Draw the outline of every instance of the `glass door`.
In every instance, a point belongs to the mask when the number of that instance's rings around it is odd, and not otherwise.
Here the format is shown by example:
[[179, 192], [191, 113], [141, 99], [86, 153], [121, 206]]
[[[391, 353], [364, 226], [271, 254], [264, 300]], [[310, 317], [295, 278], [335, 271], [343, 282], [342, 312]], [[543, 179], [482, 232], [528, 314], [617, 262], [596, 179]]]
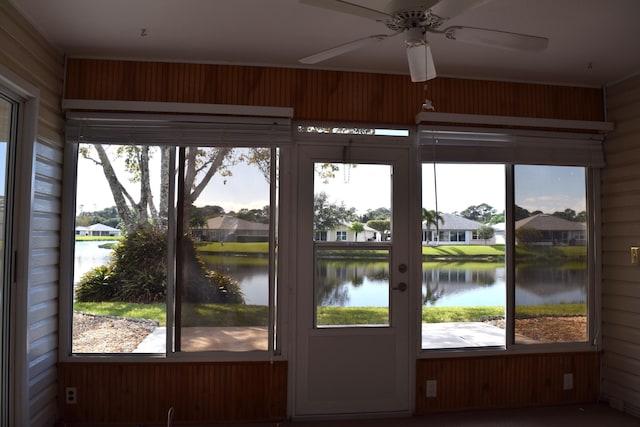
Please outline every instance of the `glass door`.
[[406, 413], [410, 412], [409, 307], [411, 295], [409, 259], [409, 148], [377, 148], [348, 145], [302, 146], [299, 152], [298, 246], [296, 314], [296, 364], [294, 417], [364, 413]]
[[16, 103], [0, 94], [0, 381], [0, 425], [8, 425], [9, 420], [10, 388], [9, 341], [10, 297], [9, 293], [11, 277], [11, 247], [10, 242], [11, 218], [8, 214], [8, 209], [12, 204], [10, 190], [12, 186], [12, 172], [11, 163], [12, 151], [15, 146], [16, 130], [18, 108]]

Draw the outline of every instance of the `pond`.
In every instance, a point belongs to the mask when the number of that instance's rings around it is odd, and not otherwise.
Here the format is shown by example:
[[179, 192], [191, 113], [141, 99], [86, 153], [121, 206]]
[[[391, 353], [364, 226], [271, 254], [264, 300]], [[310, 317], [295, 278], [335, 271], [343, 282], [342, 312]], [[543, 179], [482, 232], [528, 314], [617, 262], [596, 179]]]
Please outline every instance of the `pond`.
[[110, 260], [111, 249], [100, 248], [100, 246], [110, 242], [100, 241], [76, 241], [75, 244], [74, 269], [74, 284], [79, 282], [83, 274], [96, 267], [108, 264]]
[[[505, 265], [489, 263], [444, 263], [424, 262], [422, 274], [422, 285], [423, 305], [427, 307], [466, 306], [504, 306], [506, 297]], [[389, 275], [387, 263], [378, 261], [321, 260], [317, 268], [321, 279], [316, 295], [319, 304], [325, 306], [387, 306], [389, 297], [387, 282]], [[567, 266], [551, 266], [547, 264], [516, 269], [516, 305], [558, 304], [565, 303], [586, 303], [586, 270]], [[231, 276], [240, 283], [247, 304], [268, 305], [268, 268], [266, 259], [253, 257], [203, 256], [209, 268], [218, 270]], [[111, 250], [98, 248], [103, 242], [76, 242], [74, 284], [78, 281], [83, 273], [97, 266], [107, 264]]]

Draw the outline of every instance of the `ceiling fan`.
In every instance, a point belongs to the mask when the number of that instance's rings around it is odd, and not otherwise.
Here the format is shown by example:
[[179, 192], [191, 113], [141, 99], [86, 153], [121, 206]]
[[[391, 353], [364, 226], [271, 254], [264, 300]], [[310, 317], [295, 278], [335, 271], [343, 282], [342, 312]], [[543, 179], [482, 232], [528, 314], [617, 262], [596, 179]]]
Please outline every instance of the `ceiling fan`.
[[528, 51], [539, 51], [545, 49], [549, 43], [547, 38], [489, 29], [461, 26], [451, 26], [440, 29], [448, 20], [469, 10], [493, 0], [391, 0], [384, 12], [341, 0], [299, 0], [301, 3], [326, 9], [358, 16], [381, 22], [394, 33], [388, 34], [377, 34], [343, 44], [298, 60], [305, 64], [315, 64], [391, 37], [404, 33], [410, 74], [412, 82], [421, 82], [437, 77], [431, 50], [426, 38], [427, 32], [442, 36], [450, 40], [503, 48]]

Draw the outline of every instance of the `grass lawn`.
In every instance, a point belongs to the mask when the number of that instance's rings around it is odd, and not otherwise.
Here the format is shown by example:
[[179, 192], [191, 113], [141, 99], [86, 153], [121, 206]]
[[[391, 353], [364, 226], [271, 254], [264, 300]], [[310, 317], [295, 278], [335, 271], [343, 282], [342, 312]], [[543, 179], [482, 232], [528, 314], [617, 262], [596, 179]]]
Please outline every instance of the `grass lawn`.
[[120, 240], [124, 237], [122, 236], [75, 236], [75, 240], [78, 241], [116, 241]]
[[268, 242], [250, 242], [246, 243], [236, 242], [210, 242], [208, 243], [197, 243], [196, 248], [199, 252], [216, 253], [238, 253], [267, 254], [268, 252]]
[[504, 256], [504, 245], [443, 245], [439, 246], [422, 246], [422, 255], [429, 257], [491, 257]]
[[[266, 326], [268, 322], [268, 310], [266, 306], [249, 305], [203, 304], [186, 304], [183, 308], [183, 326]], [[165, 304], [141, 304], [110, 302], [99, 303], [74, 303], [74, 310], [93, 314], [154, 320], [162, 326], [166, 326]], [[388, 322], [388, 309], [380, 307], [318, 307], [318, 325], [329, 325], [384, 324]], [[479, 321], [487, 317], [504, 316], [504, 308], [497, 306], [487, 306], [485, 307], [422, 307], [422, 323], [463, 322]], [[516, 316], [552, 315], [561, 316], [585, 315], [586, 309], [585, 304], [558, 304], [556, 305], [520, 306], [516, 308]]]
[[118, 302], [74, 302], [74, 311], [100, 315], [105, 315], [128, 318], [133, 318], [153, 320], [157, 321], [162, 326], [166, 326], [166, 308], [165, 304], [141, 304]]
[[[482, 260], [504, 257], [505, 245], [454, 245], [422, 246], [422, 256], [427, 259], [432, 258], [436, 259], [441, 258], [467, 260], [474, 258]], [[583, 260], [586, 255], [586, 247], [570, 246], [540, 246], [536, 247], [516, 246], [516, 256], [519, 258], [523, 257], [525, 261], [538, 262], [551, 259], [556, 261], [561, 260], [565, 262], [572, 260]], [[241, 254], [268, 254], [268, 243], [262, 242], [241, 243], [237, 242], [210, 242], [197, 244], [197, 250], [205, 255], [232, 253]], [[350, 249], [348, 253], [352, 256], [359, 256], [363, 258], [376, 258], [380, 255], [386, 256], [388, 252], [368, 250], [354, 251]], [[334, 254], [338, 257], [342, 255], [344, 251], [336, 250]], [[332, 251], [324, 250], [324, 256], [330, 256]]]

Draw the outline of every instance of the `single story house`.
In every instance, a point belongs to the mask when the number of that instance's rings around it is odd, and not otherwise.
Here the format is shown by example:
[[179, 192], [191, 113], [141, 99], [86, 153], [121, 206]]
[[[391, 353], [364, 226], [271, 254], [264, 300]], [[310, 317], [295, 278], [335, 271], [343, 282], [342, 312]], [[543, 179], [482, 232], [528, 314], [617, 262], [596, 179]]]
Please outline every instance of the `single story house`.
[[443, 212], [442, 217], [443, 221], [439, 222], [438, 233], [432, 223], [427, 227], [426, 222], [422, 222], [422, 239], [423, 245], [436, 244], [459, 245], [490, 245], [496, 243], [495, 236], [489, 239], [481, 239], [478, 235], [477, 230], [485, 225], [484, 224], [456, 215]]
[[523, 236], [519, 236], [519, 230], [528, 228], [540, 231], [536, 235], [531, 237], [534, 241], [527, 241], [528, 244], [539, 245], [560, 245], [565, 246], [586, 245], [586, 223], [572, 221], [559, 217], [547, 214], [538, 214], [515, 222], [517, 243], [523, 243]]
[[100, 223], [96, 223], [91, 225], [87, 227], [83, 226], [76, 226], [75, 231], [76, 236], [121, 236], [122, 232], [118, 229]]
[[222, 242], [241, 241], [268, 241], [269, 233], [269, 225], [260, 223], [253, 222], [226, 215], [217, 217], [209, 218], [202, 229], [192, 230], [192, 234], [202, 241]]
[[332, 229], [327, 231], [315, 231], [314, 240], [319, 241], [347, 241], [352, 242], [356, 241], [361, 242], [372, 241], [377, 242], [381, 242], [381, 233], [374, 229], [363, 224], [363, 230], [357, 233], [351, 229], [351, 223], [342, 223]]

